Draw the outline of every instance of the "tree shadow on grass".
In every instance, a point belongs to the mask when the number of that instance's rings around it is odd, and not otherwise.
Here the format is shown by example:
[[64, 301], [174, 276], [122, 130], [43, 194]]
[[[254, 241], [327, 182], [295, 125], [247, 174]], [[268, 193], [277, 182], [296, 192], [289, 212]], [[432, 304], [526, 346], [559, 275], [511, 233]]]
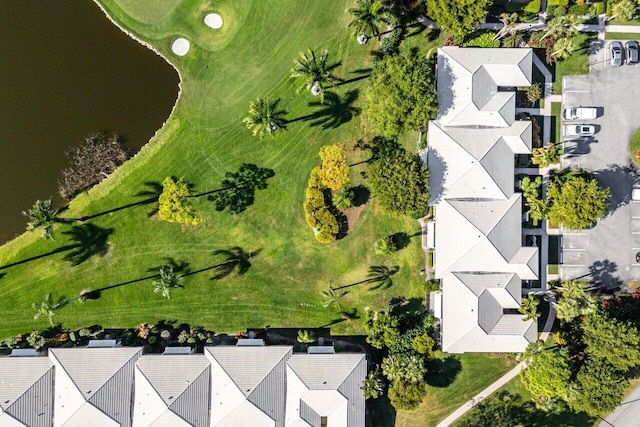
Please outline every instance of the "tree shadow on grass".
[[273, 170], [266, 168], [261, 168], [253, 164], [246, 163], [240, 166], [238, 172], [230, 172], [226, 173], [225, 178], [222, 182], [222, 190], [216, 190], [215, 194], [210, 194], [207, 199], [215, 203], [215, 207], [217, 211], [222, 211], [227, 210], [231, 213], [236, 214], [243, 212], [246, 208], [254, 203], [255, 193], [257, 189], [262, 190], [267, 188], [268, 184], [267, 180], [276, 174]]
[[426, 383], [434, 387], [445, 388], [452, 384], [461, 370], [462, 367], [460, 361], [454, 356], [449, 356], [443, 359], [435, 359], [431, 360], [426, 363], [428, 373], [426, 377]]
[[398, 232], [391, 235], [391, 239], [398, 251], [399, 250], [403, 249], [408, 246], [411, 240], [411, 236], [407, 235], [409, 234], [405, 232]]
[[370, 266], [369, 271], [367, 275], [367, 279], [341, 286], [333, 288], [335, 290], [339, 290], [367, 283], [376, 283], [368, 290], [387, 289], [393, 286], [392, 277], [399, 272], [400, 267], [396, 265], [391, 267], [381, 265], [379, 266]]
[[208, 267], [184, 274], [183, 277], [188, 276], [206, 271], [214, 270], [211, 280], [219, 280], [224, 278], [235, 272], [238, 275], [243, 275], [252, 267], [251, 260], [261, 252], [261, 249], [249, 252], [244, 251], [241, 247], [230, 247], [232, 248], [213, 251], [212, 255], [224, 257], [224, 261], [215, 265]]
[[72, 263], [72, 265], [77, 266], [95, 254], [104, 255], [108, 249], [107, 240], [114, 230], [101, 228], [92, 224], [83, 224], [74, 226], [62, 234], [70, 236], [71, 244], [64, 245], [49, 252], [31, 257], [5, 265], [0, 266], [0, 269], [5, 269], [51, 256], [60, 253], [70, 251], [63, 259]]
[[[156, 181], [147, 181], [143, 184], [148, 188], [135, 194], [135, 197], [146, 197], [143, 200], [131, 203], [111, 209], [91, 215], [79, 217], [78, 220], [85, 221], [113, 213], [133, 207], [142, 205], [151, 204], [158, 201], [160, 195], [163, 189], [162, 184]], [[151, 217], [159, 210], [157, 206], [146, 216]]]
[[368, 187], [363, 185], [359, 185], [351, 188], [353, 190], [354, 196], [352, 201], [353, 207], [358, 207], [363, 205], [367, 203], [370, 197], [371, 193]]
[[69, 261], [73, 266], [77, 266], [95, 255], [104, 256], [108, 250], [108, 238], [115, 231], [111, 228], [102, 228], [92, 224], [85, 224], [74, 226], [69, 230], [62, 233], [70, 237], [70, 241], [73, 242], [68, 251], [63, 258], [65, 261]]
[[307, 106], [317, 108], [316, 112], [289, 121], [288, 123], [292, 123], [298, 121], [311, 121], [310, 126], [314, 127], [319, 125], [323, 129], [334, 129], [352, 120], [353, 117], [359, 114], [361, 110], [352, 104], [358, 99], [358, 90], [353, 90], [348, 92], [341, 98], [339, 95], [332, 92], [326, 92], [324, 103], [319, 101], [309, 102]]

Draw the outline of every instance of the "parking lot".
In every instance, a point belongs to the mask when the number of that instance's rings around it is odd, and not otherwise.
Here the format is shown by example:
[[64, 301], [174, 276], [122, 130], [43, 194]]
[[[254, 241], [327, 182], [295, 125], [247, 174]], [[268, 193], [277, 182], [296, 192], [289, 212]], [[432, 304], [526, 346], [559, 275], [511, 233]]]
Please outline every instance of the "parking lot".
[[[636, 167], [632, 164], [629, 152], [629, 142], [633, 134], [640, 126], [640, 65], [626, 65], [611, 67], [609, 63], [608, 41], [594, 41], [590, 54], [590, 74], [583, 76], [566, 76], [563, 81], [563, 108], [578, 106], [589, 106], [598, 107], [598, 117], [593, 120], [574, 122], [596, 125], [596, 135], [584, 137], [563, 137], [565, 153], [562, 162], [562, 167], [580, 168], [590, 171], [603, 187], [609, 187], [611, 192], [610, 207], [607, 216], [592, 229], [579, 232], [563, 231], [562, 246], [562, 264], [559, 269], [560, 279], [583, 277], [597, 284], [612, 287], [622, 286], [630, 281], [640, 280], [640, 263], [636, 262], [636, 255], [640, 250], [640, 202], [631, 202], [631, 191], [637, 181]], [[562, 125], [573, 123], [563, 121]]]

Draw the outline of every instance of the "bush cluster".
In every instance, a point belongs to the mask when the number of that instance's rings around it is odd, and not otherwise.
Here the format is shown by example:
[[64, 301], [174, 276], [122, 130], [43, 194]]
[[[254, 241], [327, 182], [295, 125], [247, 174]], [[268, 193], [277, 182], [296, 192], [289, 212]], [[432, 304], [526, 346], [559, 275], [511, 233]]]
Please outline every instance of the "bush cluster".
[[336, 240], [339, 232], [339, 227], [337, 219], [329, 210], [324, 192], [325, 188], [322, 182], [322, 172], [319, 167], [315, 167], [312, 171], [305, 194], [305, 199], [303, 206], [307, 225], [313, 229], [317, 240], [322, 243], [330, 243]]

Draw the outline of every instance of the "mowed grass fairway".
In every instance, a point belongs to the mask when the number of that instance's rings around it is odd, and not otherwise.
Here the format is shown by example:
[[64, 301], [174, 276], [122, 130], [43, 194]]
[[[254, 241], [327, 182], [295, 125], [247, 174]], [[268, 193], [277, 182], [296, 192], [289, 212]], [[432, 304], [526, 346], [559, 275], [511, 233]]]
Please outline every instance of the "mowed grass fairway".
[[[250, 327], [276, 326], [310, 328], [341, 320], [337, 309], [323, 307], [320, 293], [332, 279], [334, 287], [362, 281], [371, 265], [400, 266], [390, 288], [371, 290], [372, 284], [354, 285], [340, 302], [343, 309], [356, 309], [360, 316], [365, 306], [381, 310], [393, 295], [419, 296], [424, 263], [419, 236], [413, 237], [409, 245], [389, 258], [374, 255], [374, 240], [396, 232], [416, 233], [420, 229], [414, 219], [392, 218], [382, 212], [371, 197], [344, 239], [328, 246], [317, 243], [304, 221], [302, 203], [310, 169], [319, 162], [318, 149], [323, 145], [340, 141], [351, 146], [359, 139], [373, 136], [354, 108], [361, 108], [361, 94], [377, 43], [373, 40], [366, 48], [357, 44], [346, 27], [349, 17], [345, 10], [353, 4], [348, 0], [302, 2], [293, 0], [261, 1], [218, 0], [214, 2], [176, 1], [101, 0], [102, 5], [118, 24], [155, 47], [177, 67], [182, 79], [182, 93], [168, 122], [139, 153], [100, 185], [75, 199], [61, 217], [91, 216], [146, 199], [135, 195], [150, 188], [145, 183], [161, 183], [166, 176], [184, 177], [198, 194], [220, 188], [225, 173], [235, 171], [245, 162], [275, 171], [266, 189], [256, 191], [254, 203], [239, 215], [218, 211], [204, 196], [193, 201], [203, 220], [198, 226], [183, 226], [160, 221], [157, 215], [149, 216], [154, 204], [137, 205], [95, 217], [87, 222], [107, 231], [107, 252], [93, 255], [76, 266], [63, 259], [74, 250], [67, 234], [72, 224], [55, 225], [56, 241], [44, 241], [40, 231], [27, 233], [0, 248], [0, 304], [0, 338], [49, 326], [44, 318], [34, 322], [32, 305], [51, 293], [54, 299], [75, 297], [84, 289], [92, 290], [133, 281], [153, 274], [148, 271], [166, 263], [166, 257], [188, 263], [191, 271], [208, 268], [225, 260], [211, 252], [238, 246], [247, 252], [257, 251], [247, 272], [212, 282], [210, 270], [192, 275], [180, 282], [186, 289], [173, 292], [170, 301], [153, 292], [151, 279], [106, 289], [97, 300], [68, 304], [56, 312], [55, 322], [69, 329], [98, 323], [104, 327], [130, 327], [163, 319], [199, 325], [221, 332], [235, 332]], [[241, 123], [250, 101], [261, 95], [281, 99], [291, 121], [318, 112], [322, 107], [307, 105], [318, 100], [305, 93], [297, 94], [289, 75], [295, 57], [308, 48], [330, 50], [330, 60], [343, 62], [335, 72], [347, 82], [334, 90], [340, 102], [321, 117], [329, 120], [324, 127], [315, 120], [301, 119], [289, 124], [289, 129], [272, 139], [258, 140]], [[171, 53], [170, 46], [176, 37], [186, 37], [191, 43], [191, 51], [182, 59]], [[333, 333], [362, 333], [361, 320], [346, 320], [333, 325]], [[219, 30], [208, 29], [202, 19], [210, 12], [220, 13], [225, 25]], [[359, 174], [367, 165], [352, 167], [352, 184], [366, 183]], [[352, 164], [367, 158], [364, 154], [349, 150]], [[355, 95], [357, 99], [350, 106], [339, 103]]]

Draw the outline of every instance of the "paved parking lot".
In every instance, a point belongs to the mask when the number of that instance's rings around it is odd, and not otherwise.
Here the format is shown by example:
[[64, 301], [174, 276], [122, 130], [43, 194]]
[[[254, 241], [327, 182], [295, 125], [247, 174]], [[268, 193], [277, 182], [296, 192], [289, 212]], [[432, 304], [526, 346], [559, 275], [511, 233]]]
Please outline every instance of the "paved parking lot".
[[640, 252], [640, 202], [630, 202], [631, 191], [637, 180], [636, 167], [632, 165], [628, 147], [629, 140], [640, 125], [640, 67], [636, 65], [624, 65], [618, 68], [609, 66], [608, 41], [595, 41], [590, 53], [590, 74], [585, 76], [566, 76], [563, 82], [563, 108], [574, 106], [591, 106], [598, 107], [599, 116], [594, 120], [576, 123], [595, 124], [597, 132], [594, 136], [577, 138], [563, 137], [565, 152], [562, 162], [562, 167], [581, 168], [592, 172], [601, 185], [611, 189], [611, 202], [608, 215], [593, 228], [578, 233], [564, 232], [562, 240], [562, 263], [559, 272], [561, 279], [584, 277], [597, 284], [609, 287], [619, 287], [632, 280], [640, 280], [640, 264], [636, 262], [636, 253]]

